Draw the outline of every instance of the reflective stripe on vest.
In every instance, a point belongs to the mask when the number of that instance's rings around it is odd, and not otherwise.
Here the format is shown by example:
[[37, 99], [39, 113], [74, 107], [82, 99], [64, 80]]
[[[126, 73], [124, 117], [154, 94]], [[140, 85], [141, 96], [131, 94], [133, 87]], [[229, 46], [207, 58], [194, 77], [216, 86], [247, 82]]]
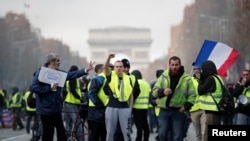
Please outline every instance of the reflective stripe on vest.
[[[215, 103], [211, 95], [212, 94], [217, 103], [221, 100], [222, 96], [222, 90], [221, 85], [218, 79], [214, 77], [215, 82], [216, 84], [216, 88], [215, 92], [211, 93], [211, 94], [209, 93], [208, 93], [204, 95], [200, 95], [198, 99], [197, 101], [196, 99], [196, 104], [197, 102], [200, 106], [200, 108], [198, 109], [213, 111], [218, 111], [217, 105]], [[220, 81], [223, 82], [223, 80]], [[218, 77], [221, 79], [219, 76]]]
[[[14, 97], [13, 95], [11, 99], [12, 101], [12, 102], [10, 106], [11, 107], [17, 108], [21, 107], [21, 104], [22, 100], [20, 92], [18, 92], [14, 94]], [[18, 97], [19, 95], [19, 99], [17, 99]]]

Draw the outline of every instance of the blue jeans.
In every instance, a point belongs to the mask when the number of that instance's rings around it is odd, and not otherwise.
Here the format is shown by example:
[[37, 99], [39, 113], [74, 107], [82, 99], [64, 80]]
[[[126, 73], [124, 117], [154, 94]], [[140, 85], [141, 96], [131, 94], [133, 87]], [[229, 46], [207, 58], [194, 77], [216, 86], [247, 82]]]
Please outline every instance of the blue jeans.
[[150, 131], [153, 132], [153, 128], [156, 127], [157, 130], [158, 126], [158, 123], [157, 118], [155, 114], [154, 107], [152, 107], [148, 109], [148, 113], [149, 121]]
[[236, 113], [235, 116], [235, 125], [250, 125], [250, 116], [240, 113]]
[[[67, 137], [69, 137], [69, 136], [68, 132], [69, 133], [72, 131], [73, 125], [78, 125], [79, 122], [80, 124], [80, 116], [78, 115], [79, 109], [79, 105], [77, 105], [65, 103], [64, 109], [67, 111], [64, 113], [64, 117], [65, 123], [66, 123], [65, 128], [67, 132]], [[82, 134], [84, 133], [84, 128], [81, 127], [83, 126], [79, 126], [77, 130], [77, 133]], [[80, 136], [79, 139], [81, 141], [85, 141], [84, 136]]]
[[159, 128], [158, 134], [159, 136], [159, 141], [182, 141], [183, 139], [183, 135], [184, 125], [186, 118], [187, 118], [185, 114], [178, 111], [179, 110], [166, 109], [162, 109], [161, 107], [160, 113], [158, 118]]

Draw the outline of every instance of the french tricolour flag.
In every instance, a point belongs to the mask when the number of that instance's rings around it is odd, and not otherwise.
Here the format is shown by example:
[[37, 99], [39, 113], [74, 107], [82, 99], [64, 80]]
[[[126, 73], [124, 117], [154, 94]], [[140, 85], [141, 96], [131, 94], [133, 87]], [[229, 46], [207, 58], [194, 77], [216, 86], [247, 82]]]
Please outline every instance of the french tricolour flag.
[[202, 62], [206, 60], [210, 60], [214, 62], [217, 68], [218, 74], [222, 76], [227, 76], [227, 71], [229, 68], [235, 61], [240, 55], [236, 50], [223, 43], [214, 41], [206, 40], [205, 40], [199, 53], [196, 59], [196, 61], [192, 64], [197, 67], [201, 67]]

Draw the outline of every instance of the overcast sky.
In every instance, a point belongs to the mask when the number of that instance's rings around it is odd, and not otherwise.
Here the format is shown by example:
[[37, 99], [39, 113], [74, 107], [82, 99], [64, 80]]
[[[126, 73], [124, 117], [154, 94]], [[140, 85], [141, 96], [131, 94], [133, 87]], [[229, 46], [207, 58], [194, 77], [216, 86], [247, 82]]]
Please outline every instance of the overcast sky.
[[85, 56], [89, 59], [89, 47], [87, 43], [89, 29], [106, 28], [116, 26], [126, 26], [138, 28], [150, 28], [153, 41], [151, 45], [151, 61], [162, 56], [167, 53], [166, 47], [169, 47], [170, 37], [170, 27], [175, 24], [179, 24], [181, 22], [183, 14], [183, 8], [193, 0], [0, 0], [0, 16], [4, 16], [7, 12], [11, 11], [19, 14], [24, 13], [34, 27], [41, 28], [42, 36], [46, 38], [52, 38], [61, 40], [70, 47], [71, 51], [79, 51], [80, 56]]

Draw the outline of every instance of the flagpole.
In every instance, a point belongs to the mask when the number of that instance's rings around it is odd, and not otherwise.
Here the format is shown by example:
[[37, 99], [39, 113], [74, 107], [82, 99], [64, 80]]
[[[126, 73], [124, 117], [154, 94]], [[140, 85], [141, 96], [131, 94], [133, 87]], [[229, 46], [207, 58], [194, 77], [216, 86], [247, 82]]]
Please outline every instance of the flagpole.
[[194, 66], [192, 66], [192, 68], [190, 72], [190, 76], [192, 76], [194, 68]]

